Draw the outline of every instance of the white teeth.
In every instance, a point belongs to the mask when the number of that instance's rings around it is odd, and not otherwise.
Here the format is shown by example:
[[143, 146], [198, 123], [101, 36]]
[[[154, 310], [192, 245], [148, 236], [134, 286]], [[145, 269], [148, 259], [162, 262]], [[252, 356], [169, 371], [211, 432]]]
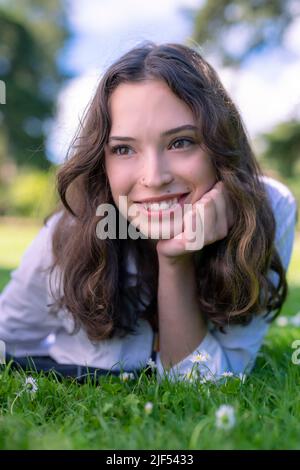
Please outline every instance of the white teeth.
[[153, 203], [142, 203], [143, 207], [148, 210], [154, 211], [163, 210], [167, 210], [171, 208], [177, 204], [179, 199], [180, 198], [172, 198], [174, 199], [170, 199], [170, 200]]

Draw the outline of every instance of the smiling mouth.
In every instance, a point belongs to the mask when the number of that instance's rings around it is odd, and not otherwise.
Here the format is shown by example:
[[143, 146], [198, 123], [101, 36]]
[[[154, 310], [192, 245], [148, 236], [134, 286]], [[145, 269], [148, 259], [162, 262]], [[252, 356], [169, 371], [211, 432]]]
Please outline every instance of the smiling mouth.
[[183, 208], [186, 198], [192, 193], [184, 193], [179, 197], [158, 203], [135, 203], [142, 207], [142, 209], [148, 213], [148, 214], [155, 213], [163, 213], [167, 212], [174, 211], [179, 207]]

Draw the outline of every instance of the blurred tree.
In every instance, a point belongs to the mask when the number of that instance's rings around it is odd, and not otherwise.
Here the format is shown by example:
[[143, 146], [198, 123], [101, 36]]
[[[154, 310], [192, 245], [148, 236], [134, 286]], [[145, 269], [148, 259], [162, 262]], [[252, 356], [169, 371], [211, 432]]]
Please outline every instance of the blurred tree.
[[262, 135], [266, 145], [266, 149], [263, 155], [263, 157], [271, 161], [275, 161], [279, 170], [283, 176], [290, 177], [294, 176], [296, 164], [300, 159], [300, 122], [297, 120], [291, 120], [291, 121], [280, 123], [269, 133]]
[[[289, 26], [300, 14], [300, 0], [205, 0], [197, 9], [193, 8], [185, 9], [185, 13], [194, 18], [194, 28], [193, 39], [205, 50], [205, 54], [212, 53], [224, 66], [237, 67], [242, 66], [251, 56], [265, 50], [279, 50], [284, 48], [284, 36]], [[295, 174], [296, 164], [300, 156], [300, 127], [299, 118], [292, 116], [289, 121], [278, 124], [270, 133], [261, 136], [266, 150], [261, 157], [267, 161], [274, 163], [284, 176], [291, 176]]]
[[281, 44], [285, 31], [295, 17], [300, 14], [299, 0], [205, 0], [199, 9], [185, 8], [185, 13], [194, 18], [194, 29], [193, 38], [196, 42], [204, 47], [207, 54], [213, 49], [214, 55], [218, 54], [224, 65], [238, 65], [244, 62], [252, 53], [267, 47], [272, 48]]
[[0, 106], [0, 165], [9, 159], [15, 161], [18, 166], [30, 166], [42, 169], [47, 169], [52, 165], [46, 158], [44, 146], [47, 129], [47, 125], [54, 114], [55, 100], [58, 90], [63, 80], [71, 76], [59, 68], [57, 57], [58, 53], [70, 35], [66, 20], [65, 5], [62, 0], [24, 0], [20, 2], [16, 0], [0, 0], [0, 79], [6, 83], [6, 104]]

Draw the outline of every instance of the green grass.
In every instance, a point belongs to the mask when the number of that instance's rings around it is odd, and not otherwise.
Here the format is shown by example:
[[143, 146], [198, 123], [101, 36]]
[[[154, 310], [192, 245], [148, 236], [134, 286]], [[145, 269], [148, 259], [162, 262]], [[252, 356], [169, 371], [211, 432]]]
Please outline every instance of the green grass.
[[[264, 357], [260, 357], [256, 371], [243, 385], [239, 380], [230, 379], [222, 385], [205, 385], [182, 383], [157, 382], [142, 375], [139, 380], [122, 384], [117, 377], [101, 379], [97, 387], [91, 383], [79, 386], [69, 381], [60, 384], [53, 378], [38, 377], [38, 390], [33, 399], [25, 392], [16, 398], [23, 386], [24, 376], [7, 371], [2, 375], [1, 390], [0, 448], [5, 449], [292, 449], [299, 449], [299, 418], [300, 406], [298, 389], [299, 381], [299, 372], [296, 366], [291, 365], [284, 338], [275, 358], [270, 348], [264, 348]], [[215, 413], [219, 406], [224, 403], [232, 405], [236, 412], [236, 425], [229, 431], [218, 429], [215, 424]], [[154, 404], [152, 412], [149, 416], [144, 411], [144, 404], [149, 401]]]
[[[55, 376], [47, 377], [43, 374], [30, 373], [37, 379], [38, 391], [32, 396], [24, 388], [25, 373], [11, 370], [9, 366], [3, 368], [0, 378], [0, 449], [7, 449], [300, 449], [299, 432], [300, 407], [299, 388], [300, 382], [300, 366], [293, 364], [291, 358], [294, 351], [291, 345], [295, 339], [300, 339], [300, 329], [295, 327], [280, 327], [275, 323], [271, 326], [252, 373], [243, 384], [240, 380], [230, 378], [221, 383], [215, 384], [157, 382], [154, 378], [142, 374], [139, 379], [123, 383], [118, 377], [102, 377], [97, 386], [93, 381], [80, 386], [70, 379], [58, 381]], [[5, 256], [1, 252], [0, 273], [1, 287], [8, 281], [10, 270], [18, 264], [22, 253], [38, 229], [37, 225], [23, 226], [21, 238], [12, 226], [4, 228], [0, 222], [0, 245], [5, 247]], [[298, 233], [288, 274], [290, 293], [282, 311], [283, 315], [293, 315], [300, 311], [300, 234]], [[215, 413], [221, 404], [228, 404], [234, 407], [236, 415], [236, 425], [229, 431], [216, 428]], [[149, 401], [153, 403], [153, 410], [149, 415], [144, 412], [144, 405]]]

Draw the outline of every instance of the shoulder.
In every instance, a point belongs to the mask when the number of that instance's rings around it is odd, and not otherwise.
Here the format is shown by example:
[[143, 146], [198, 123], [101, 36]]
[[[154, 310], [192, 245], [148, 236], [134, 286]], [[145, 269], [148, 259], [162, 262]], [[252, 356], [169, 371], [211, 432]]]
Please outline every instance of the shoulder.
[[33, 268], [37, 268], [41, 266], [48, 265], [52, 260], [52, 237], [54, 230], [62, 215], [63, 211], [53, 213], [47, 220], [46, 220], [39, 230], [35, 237], [28, 246], [22, 255], [22, 259], [21, 266], [29, 265]]
[[297, 201], [288, 187], [284, 184], [270, 177], [264, 176], [261, 179], [264, 184], [274, 215], [276, 225], [275, 240], [275, 245], [280, 256], [284, 267], [287, 271], [291, 257], [293, 246], [295, 233], [295, 229], [298, 217], [298, 212]]
[[34, 241], [35, 243], [48, 244], [52, 238], [53, 233], [55, 229], [59, 223], [63, 215], [63, 211], [59, 211], [52, 214], [45, 220], [43, 225], [40, 230], [35, 240]]
[[265, 188], [268, 198], [270, 201], [273, 209], [276, 210], [282, 208], [283, 205], [291, 209], [296, 209], [297, 205], [296, 200], [290, 189], [283, 183], [271, 177], [264, 175], [259, 178], [263, 184]]
[[289, 188], [284, 184], [273, 178], [263, 175], [260, 179], [264, 186], [275, 217], [276, 225], [276, 239], [278, 240], [281, 234], [287, 229], [293, 230], [298, 219], [298, 208], [296, 199]]
[[53, 231], [57, 224], [58, 224], [64, 213], [63, 210], [59, 210], [61, 211], [57, 211], [49, 216], [48, 217], [44, 223], [43, 227], [42, 228], [49, 232], [49, 231]]
[[44, 218], [44, 223], [39, 232], [38, 237], [39, 238], [41, 239], [42, 243], [46, 243], [48, 245], [52, 240], [55, 229], [61, 224], [65, 227], [65, 223], [68, 225], [73, 223], [73, 221], [72, 223], [68, 217], [66, 220], [65, 216], [66, 214], [64, 210], [60, 210], [55, 212], [49, 216], [45, 219]]

